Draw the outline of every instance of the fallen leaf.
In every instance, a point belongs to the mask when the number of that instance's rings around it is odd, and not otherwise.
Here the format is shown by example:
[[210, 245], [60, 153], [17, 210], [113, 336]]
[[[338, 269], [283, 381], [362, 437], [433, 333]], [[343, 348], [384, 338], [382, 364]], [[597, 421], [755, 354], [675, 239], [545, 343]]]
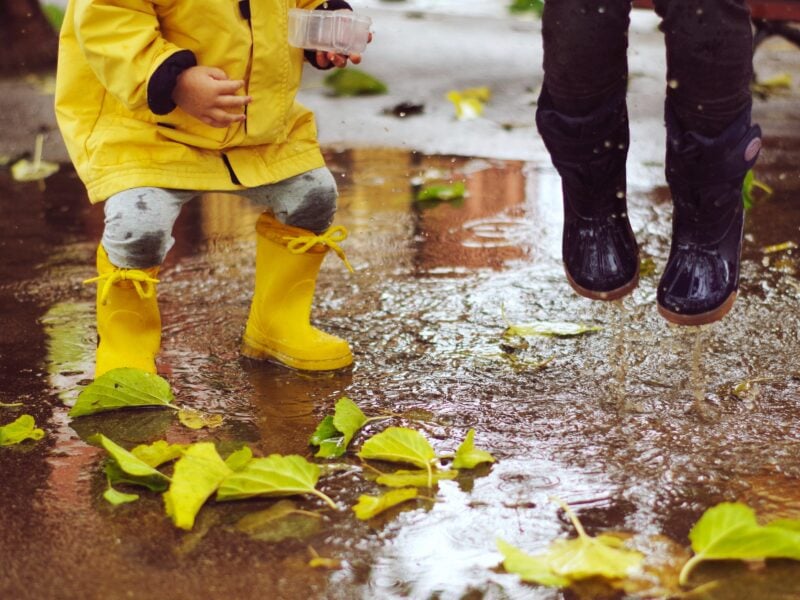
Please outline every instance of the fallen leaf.
[[28, 439], [37, 440], [44, 438], [44, 432], [41, 428], [36, 428], [34, 417], [25, 413], [12, 422], [0, 427], [0, 446], [5, 446], [14, 445]]
[[429, 485], [436, 485], [439, 481], [446, 480], [454, 480], [458, 475], [458, 471], [454, 469], [442, 471], [436, 470], [431, 474], [423, 470], [416, 471], [404, 470], [400, 470], [393, 473], [386, 473], [382, 474], [376, 478], [376, 482], [381, 485], [394, 488], [411, 487], [428, 487]]
[[239, 520], [234, 526], [236, 530], [245, 534], [254, 539], [267, 542], [278, 542], [289, 539], [301, 540], [309, 537], [318, 532], [321, 526], [321, 516], [316, 513], [299, 509], [293, 501], [286, 499], [277, 501], [274, 505], [267, 509], [248, 514]]
[[164, 440], [159, 440], [149, 445], [145, 444], [134, 447], [130, 452], [134, 456], [153, 468], [165, 463], [179, 458], [188, 446], [180, 444], [171, 444]]
[[111, 457], [112, 461], [106, 467], [106, 473], [111, 484], [116, 483], [128, 483], [143, 486], [153, 491], [162, 491], [168, 488], [169, 482], [168, 477], [102, 434], [97, 434], [88, 438], [89, 442], [98, 444], [104, 448]]
[[495, 462], [494, 457], [487, 451], [475, 448], [474, 443], [475, 429], [470, 429], [465, 439], [456, 451], [452, 466], [455, 469], [471, 469], [480, 464], [487, 462]]
[[516, 336], [539, 336], [562, 337], [571, 337], [596, 332], [603, 329], [599, 326], [595, 326], [565, 322], [536, 322], [527, 324], [509, 325], [503, 333], [503, 337]]
[[208, 414], [192, 408], [181, 408], [177, 413], [179, 421], [188, 428], [196, 430], [204, 428], [212, 429], [221, 426], [223, 422], [223, 416], [220, 414]]
[[374, 95], [386, 93], [388, 90], [387, 86], [381, 81], [364, 71], [351, 68], [339, 69], [325, 77], [324, 84], [332, 90], [335, 96], [347, 96]]
[[36, 181], [40, 181], [53, 174], [59, 170], [59, 164], [41, 160], [42, 155], [44, 135], [38, 133], [35, 140], [35, 146], [34, 155], [32, 160], [22, 159], [11, 165], [11, 174], [13, 179], [21, 182]]
[[787, 251], [790, 251], [798, 248], [798, 244], [793, 241], [787, 241], [782, 243], [771, 245], [762, 248], [762, 252], [765, 254], [770, 254]]
[[459, 199], [464, 197], [466, 193], [466, 187], [464, 181], [459, 181], [449, 184], [437, 184], [424, 187], [417, 192], [416, 201], [430, 201], [434, 200], [443, 201], [449, 201]]
[[174, 398], [168, 382], [157, 375], [133, 368], [119, 368], [106, 372], [83, 389], [68, 415], [73, 418], [94, 414], [106, 411], [128, 408], [157, 407], [177, 409], [172, 403]]
[[392, 507], [417, 497], [418, 493], [417, 488], [404, 488], [389, 491], [379, 496], [360, 495], [357, 504], [352, 507], [352, 509], [359, 520], [367, 520], [385, 511]]
[[417, 431], [400, 427], [390, 427], [385, 430], [373, 436], [364, 442], [358, 456], [364, 459], [372, 459], [393, 462], [407, 463], [425, 469], [428, 473], [428, 487], [432, 487], [432, 473], [431, 464], [435, 457], [435, 452], [425, 437]]
[[120, 492], [109, 485], [109, 486], [105, 491], [103, 495], [104, 499], [114, 506], [118, 506], [124, 504], [133, 502], [139, 499], [139, 495]]

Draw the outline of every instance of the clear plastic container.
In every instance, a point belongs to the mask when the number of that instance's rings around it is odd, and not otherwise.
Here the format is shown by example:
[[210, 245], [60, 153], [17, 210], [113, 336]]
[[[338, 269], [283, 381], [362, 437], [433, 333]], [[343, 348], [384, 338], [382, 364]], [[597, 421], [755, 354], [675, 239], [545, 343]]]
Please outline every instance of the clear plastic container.
[[328, 11], [324, 10], [307, 10], [294, 8], [289, 10], [289, 44], [295, 47], [323, 51], [331, 51], [346, 55], [363, 52], [368, 42], [370, 26], [372, 22], [369, 17], [359, 15], [349, 10]]

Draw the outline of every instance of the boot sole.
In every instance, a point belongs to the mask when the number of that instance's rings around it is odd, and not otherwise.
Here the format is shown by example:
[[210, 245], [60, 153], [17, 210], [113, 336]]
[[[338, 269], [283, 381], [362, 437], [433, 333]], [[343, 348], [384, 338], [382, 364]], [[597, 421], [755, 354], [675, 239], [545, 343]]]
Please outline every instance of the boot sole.
[[683, 326], [699, 326], [709, 324], [717, 321], [723, 318], [731, 309], [737, 297], [737, 292], [733, 292], [725, 301], [722, 305], [711, 311], [694, 315], [676, 313], [658, 304], [658, 312], [662, 317], [671, 323]]
[[627, 283], [615, 289], [607, 291], [602, 291], [590, 290], [581, 286], [575, 282], [565, 268], [566, 277], [570, 285], [576, 293], [583, 297], [594, 300], [610, 301], [617, 300], [626, 296], [632, 292], [638, 285], [639, 279], [639, 275], [638, 270], [633, 278]]
[[303, 359], [299, 359], [274, 349], [258, 344], [254, 344], [248, 341], [244, 341], [241, 348], [241, 354], [248, 358], [261, 361], [272, 361], [294, 369], [308, 371], [329, 371], [341, 369], [350, 366], [353, 362], [353, 358], [351, 353], [337, 357], [318, 360]]

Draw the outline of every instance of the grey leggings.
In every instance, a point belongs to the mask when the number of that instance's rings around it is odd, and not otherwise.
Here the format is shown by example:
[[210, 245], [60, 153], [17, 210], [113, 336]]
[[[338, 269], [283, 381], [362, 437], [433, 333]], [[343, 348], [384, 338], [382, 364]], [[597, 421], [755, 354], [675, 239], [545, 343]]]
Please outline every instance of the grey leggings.
[[[200, 194], [196, 191], [144, 187], [128, 189], [105, 200], [105, 227], [101, 242], [112, 264], [119, 267], [140, 269], [159, 266], [174, 243], [173, 227], [183, 205]], [[337, 189], [334, 177], [328, 169], [322, 167], [276, 183], [232, 192], [248, 198], [256, 204], [272, 211], [277, 219], [285, 224], [320, 233], [329, 227], [336, 211]]]

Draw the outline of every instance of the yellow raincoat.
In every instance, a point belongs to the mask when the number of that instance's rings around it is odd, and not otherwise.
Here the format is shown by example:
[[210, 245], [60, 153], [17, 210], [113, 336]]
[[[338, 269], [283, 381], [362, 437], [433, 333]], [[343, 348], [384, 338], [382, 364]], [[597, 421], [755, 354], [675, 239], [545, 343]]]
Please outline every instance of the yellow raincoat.
[[[101, 201], [116, 193], [134, 187], [146, 186], [198, 190], [230, 190], [272, 183], [324, 165], [312, 113], [294, 100], [302, 72], [303, 51], [288, 46], [288, 8], [314, 9], [324, 0], [251, 0], [251, 21], [242, 17], [238, 0], [70, 0], [61, 32], [56, 92], [56, 116], [71, 158], [93, 202]], [[149, 78], [166, 59], [183, 49], [193, 51], [199, 65], [221, 68], [230, 79], [243, 79], [247, 83], [240, 93], [252, 96], [245, 123], [236, 123], [226, 128], [213, 128], [177, 109], [165, 115], [153, 115], [146, 100]], [[226, 160], [241, 185], [234, 184]]]

